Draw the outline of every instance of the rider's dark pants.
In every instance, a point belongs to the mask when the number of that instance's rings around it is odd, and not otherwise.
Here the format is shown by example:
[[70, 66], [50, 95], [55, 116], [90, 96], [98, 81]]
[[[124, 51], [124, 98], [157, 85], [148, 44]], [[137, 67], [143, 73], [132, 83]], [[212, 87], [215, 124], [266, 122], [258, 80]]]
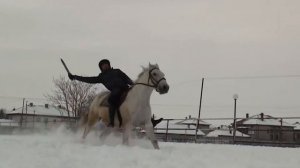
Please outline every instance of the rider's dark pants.
[[[116, 89], [112, 89], [111, 92], [110, 97], [108, 99], [109, 105], [110, 103], [109, 114], [110, 120], [110, 124], [113, 128], [114, 124], [114, 118], [116, 110], [118, 110], [118, 109], [120, 105], [120, 98], [125, 89], [119, 88], [114, 88]], [[122, 122], [122, 121], [119, 111], [118, 114], [118, 118], [120, 122], [120, 127]]]

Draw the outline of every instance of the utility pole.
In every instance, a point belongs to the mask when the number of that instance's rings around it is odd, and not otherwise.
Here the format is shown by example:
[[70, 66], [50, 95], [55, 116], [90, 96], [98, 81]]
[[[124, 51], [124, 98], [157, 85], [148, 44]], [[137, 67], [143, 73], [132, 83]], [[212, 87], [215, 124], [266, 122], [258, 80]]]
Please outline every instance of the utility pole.
[[26, 116], [25, 121], [25, 127], [27, 127], [27, 116], [28, 108], [27, 110], [28, 106], [28, 102], [27, 100], [25, 104], [26, 104], [25, 110], [26, 108], [25, 112], [26, 111], [25, 115], [26, 113], [25, 118]]
[[199, 110], [198, 115], [196, 127], [195, 134], [195, 143], [197, 143], [197, 136], [199, 124], [200, 118], [201, 109], [202, 105], [202, 100], [203, 92], [204, 82], [204, 78], [202, 78], [202, 82], [200, 96]]
[[233, 96], [234, 102], [234, 115], [233, 130], [233, 143], [235, 143], [236, 135], [236, 103], [238, 98], [238, 94], [234, 94]]
[[23, 118], [24, 108], [25, 98], [23, 98], [22, 111], [21, 117], [20, 120], [20, 125], [22, 128]]

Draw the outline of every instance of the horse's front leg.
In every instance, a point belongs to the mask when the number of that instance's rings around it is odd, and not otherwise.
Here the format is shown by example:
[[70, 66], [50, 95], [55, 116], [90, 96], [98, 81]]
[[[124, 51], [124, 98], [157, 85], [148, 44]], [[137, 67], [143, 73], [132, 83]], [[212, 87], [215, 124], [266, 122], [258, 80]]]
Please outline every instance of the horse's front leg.
[[131, 133], [132, 127], [130, 123], [129, 123], [125, 125], [123, 135], [123, 144], [125, 145], [129, 145], [129, 141]]
[[90, 131], [91, 131], [92, 127], [94, 123], [94, 121], [91, 121], [89, 119], [87, 124], [86, 124], [82, 138], [82, 140], [86, 140], [85, 139]]
[[99, 138], [103, 141], [107, 138], [107, 136], [111, 133], [113, 128], [107, 127], [106, 128], [105, 127], [103, 131], [102, 129], [102, 133], [101, 131]]
[[154, 133], [153, 125], [151, 121], [147, 122], [145, 126], [146, 132], [147, 137], [149, 138], [152, 144], [155, 149], [159, 149], [159, 147], [158, 142]]

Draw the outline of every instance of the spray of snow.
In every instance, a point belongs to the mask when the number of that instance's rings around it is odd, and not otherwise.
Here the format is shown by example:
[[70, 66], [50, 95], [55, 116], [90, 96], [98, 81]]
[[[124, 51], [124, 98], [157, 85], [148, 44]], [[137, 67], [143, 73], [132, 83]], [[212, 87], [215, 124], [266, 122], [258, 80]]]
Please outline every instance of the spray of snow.
[[0, 135], [0, 168], [39, 168], [43, 167], [48, 168], [93, 168], [97, 167], [120, 168], [149, 168], [153, 167], [158, 168], [178, 168], [187, 167], [216, 168], [220, 167], [225, 168], [277, 168], [281, 167], [288, 168], [295, 168], [300, 165], [300, 161], [298, 158], [300, 154], [300, 150], [296, 148], [255, 147], [251, 146], [225, 145], [201, 144], [169, 143], [160, 142], [161, 150], [154, 150], [148, 139], [134, 139], [129, 147], [121, 144], [121, 136], [118, 134], [113, 134], [103, 141], [99, 140], [99, 133], [93, 132], [88, 136], [85, 142], [80, 142], [81, 132], [74, 133], [66, 129], [62, 126], [56, 130], [48, 133], [13, 135]]

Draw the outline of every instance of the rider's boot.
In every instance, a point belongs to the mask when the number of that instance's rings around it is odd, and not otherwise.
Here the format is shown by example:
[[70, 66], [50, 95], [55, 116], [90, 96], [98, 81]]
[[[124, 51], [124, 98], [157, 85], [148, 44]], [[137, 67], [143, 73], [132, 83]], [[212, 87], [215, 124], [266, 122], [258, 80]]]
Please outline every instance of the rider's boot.
[[110, 127], [114, 127], [114, 117], [116, 109], [113, 105], [110, 105], [109, 110], [109, 116], [110, 122], [108, 126]]
[[122, 125], [122, 117], [120, 113], [120, 111], [121, 110], [117, 109], [117, 116], [119, 121], [119, 125], [120, 129]]

